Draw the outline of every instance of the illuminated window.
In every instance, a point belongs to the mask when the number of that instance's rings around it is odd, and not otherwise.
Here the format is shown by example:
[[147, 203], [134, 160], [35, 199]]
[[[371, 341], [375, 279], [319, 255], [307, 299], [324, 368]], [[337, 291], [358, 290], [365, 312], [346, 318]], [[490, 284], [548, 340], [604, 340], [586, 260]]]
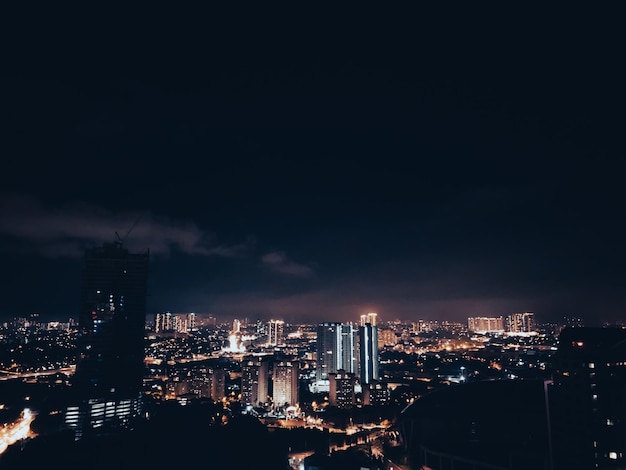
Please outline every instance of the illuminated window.
[[590, 363], [589, 362], [588, 367], [591, 369], [595, 368], [595, 364], [594, 363]]
[[607, 418], [606, 423], [607, 426], [613, 426], [614, 424], [613, 420], [609, 418]]
[[609, 459], [616, 460], [618, 457], [617, 452], [609, 452]]

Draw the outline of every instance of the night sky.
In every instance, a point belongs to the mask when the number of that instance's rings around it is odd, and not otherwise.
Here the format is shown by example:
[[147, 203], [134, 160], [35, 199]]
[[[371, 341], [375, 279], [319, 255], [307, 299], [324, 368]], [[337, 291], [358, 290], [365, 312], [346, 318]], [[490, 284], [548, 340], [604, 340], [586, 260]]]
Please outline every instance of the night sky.
[[333, 15], [292, 13], [291, 21], [266, 22], [251, 14], [231, 22], [212, 16], [206, 22], [189, 12], [189, 23], [152, 25], [128, 41], [116, 31], [87, 43], [70, 33], [54, 39], [40, 31], [15, 42], [2, 83], [2, 170], [0, 180], [0, 264], [2, 273], [0, 319], [36, 313], [58, 321], [77, 315], [81, 260], [85, 248], [122, 238], [131, 251], [150, 249], [148, 316], [160, 311], [210, 313], [221, 319], [271, 317], [294, 321], [356, 321], [360, 314], [375, 310], [382, 319], [466, 321], [467, 317], [531, 311], [540, 322], [580, 315], [588, 324], [626, 320], [626, 274], [624, 169], [623, 30], [612, 11], [542, 11], [458, 12], [434, 17], [418, 11], [334, 11]]

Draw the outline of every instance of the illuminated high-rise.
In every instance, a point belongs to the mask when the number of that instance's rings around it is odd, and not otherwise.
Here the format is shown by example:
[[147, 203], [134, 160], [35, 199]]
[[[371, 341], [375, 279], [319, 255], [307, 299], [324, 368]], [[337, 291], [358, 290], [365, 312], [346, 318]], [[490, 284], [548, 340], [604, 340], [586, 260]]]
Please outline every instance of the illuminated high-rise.
[[360, 317], [360, 326], [363, 326], [367, 324], [372, 324], [370, 325], [376, 326], [377, 322], [377, 313], [376, 313], [370, 312], [372, 313], [362, 314]]
[[242, 361], [241, 398], [243, 404], [248, 405], [257, 406], [265, 404], [268, 400], [269, 370], [269, 362], [261, 357], [256, 357], [252, 356], [246, 358]]
[[164, 332], [173, 330], [173, 317], [171, 312], [157, 312], [154, 317], [155, 331], [157, 333]]
[[515, 334], [531, 334], [535, 332], [535, 323], [534, 314], [531, 312], [526, 312], [522, 313], [515, 313], [511, 314], [506, 317], [505, 326], [508, 333]]
[[273, 346], [284, 345], [284, 320], [270, 320], [267, 325], [268, 333], [268, 345]]
[[505, 322], [504, 317], [501, 316], [497, 317], [468, 317], [468, 330], [471, 332], [475, 332], [480, 334], [485, 333], [503, 333], [505, 330]]
[[355, 405], [355, 391], [356, 379], [355, 374], [345, 372], [344, 370], [340, 370], [335, 373], [329, 373], [329, 405], [341, 408], [348, 408]]
[[360, 382], [363, 384], [369, 384], [373, 381], [379, 379], [379, 360], [378, 337], [378, 331], [377, 326], [366, 323], [359, 327], [359, 366]]
[[329, 374], [342, 370], [351, 373], [355, 373], [357, 368], [356, 355], [356, 330], [352, 324], [346, 324], [335, 322], [320, 323], [317, 327], [317, 352], [316, 379], [319, 381], [329, 379]]
[[123, 247], [121, 241], [86, 250], [85, 254], [80, 295], [79, 328], [79, 357], [75, 373], [72, 379], [73, 404], [67, 408], [65, 420], [67, 426], [75, 432], [76, 440], [87, 434], [98, 434], [120, 428], [129, 427], [133, 420], [141, 414], [141, 402], [145, 352], [144, 340], [149, 252], [133, 254]]
[[298, 384], [299, 365], [297, 361], [281, 361], [274, 364], [273, 375], [273, 400], [276, 406], [282, 406], [286, 405], [297, 406], [299, 401]]

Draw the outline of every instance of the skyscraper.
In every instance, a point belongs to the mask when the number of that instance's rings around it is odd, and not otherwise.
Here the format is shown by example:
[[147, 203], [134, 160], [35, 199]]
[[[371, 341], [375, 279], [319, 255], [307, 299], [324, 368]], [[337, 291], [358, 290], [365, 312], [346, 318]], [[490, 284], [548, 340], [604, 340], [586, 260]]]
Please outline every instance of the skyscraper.
[[371, 313], [363, 314], [360, 317], [360, 326], [363, 326], [368, 323], [374, 326], [377, 324], [377, 313], [369, 312]]
[[273, 399], [275, 406], [281, 407], [287, 405], [297, 406], [299, 401], [298, 386], [298, 380], [299, 366], [297, 361], [280, 361], [274, 365], [273, 378]]
[[141, 398], [144, 363], [144, 339], [149, 252], [133, 254], [122, 246], [122, 242], [118, 241], [87, 250], [85, 254], [80, 295], [79, 328], [78, 348], [80, 352], [75, 374], [72, 379], [73, 405], [68, 408], [65, 421], [69, 428], [75, 430], [76, 440], [88, 433], [101, 433], [112, 429], [128, 427], [131, 421], [141, 413]]
[[268, 345], [273, 346], [284, 345], [284, 320], [270, 320], [267, 325], [268, 329]]
[[250, 356], [243, 359], [242, 366], [241, 391], [243, 404], [247, 405], [258, 406], [264, 404], [268, 401], [269, 369], [269, 362], [261, 357]]
[[378, 338], [378, 331], [376, 326], [369, 323], [366, 323], [359, 327], [359, 366], [360, 380], [362, 384], [369, 384], [373, 381], [379, 379], [379, 361]]
[[319, 381], [329, 379], [329, 374], [342, 370], [351, 373], [356, 373], [356, 359], [355, 330], [352, 324], [346, 324], [334, 322], [320, 323], [317, 328], [317, 352], [316, 379]]

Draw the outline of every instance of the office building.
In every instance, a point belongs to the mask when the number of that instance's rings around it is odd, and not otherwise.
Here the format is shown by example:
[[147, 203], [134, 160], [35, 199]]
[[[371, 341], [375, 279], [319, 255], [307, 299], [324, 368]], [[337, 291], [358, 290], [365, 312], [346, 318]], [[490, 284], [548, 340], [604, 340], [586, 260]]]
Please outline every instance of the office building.
[[379, 378], [379, 360], [378, 337], [378, 331], [377, 326], [366, 323], [359, 327], [359, 371], [361, 384], [368, 384]]
[[356, 353], [356, 331], [352, 324], [346, 324], [334, 322], [321, 323], [317, 327], [317, 348], [316, 377], [317, 381], [328, 381], [330, 373], [335, 373], [339, 370], [343, 369], [347, 372], [356, 373], [357, 368]]
[[144, 339], [149, 253], [130, 253], [120, 241], [87, 250], [84, 259], [79, 309], [79, 336], [78, 340], [79, 356], [75, 373], [72, 379], [73, 405], [67, 408], [65, 420], [67, 426], [75, 432], [76, 440], [87, 434], [99, 434], [130, 426], [133, 420], [141, 414], [142, 383], [144, 370]]

